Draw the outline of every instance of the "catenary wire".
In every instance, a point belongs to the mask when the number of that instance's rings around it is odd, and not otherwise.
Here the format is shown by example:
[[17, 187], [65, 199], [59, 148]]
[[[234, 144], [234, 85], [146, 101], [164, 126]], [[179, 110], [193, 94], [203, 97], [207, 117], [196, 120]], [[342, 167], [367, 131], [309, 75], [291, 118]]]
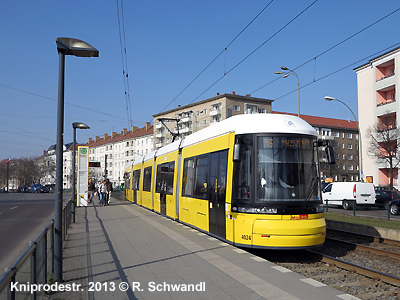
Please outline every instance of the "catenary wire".
[[226, 52], [228, 48], [256, 19], [267, 9], [274, 0], [271, 0], [251, 21], [242, 29], [226, 47], [208, 64], [193, 80], [186, 85], [182, 91], [178, 93], [179, 94], [165, 106], [160, 112], [164, 111], [168, 106], [172, 103], [190, 86], [211, 66], [222, 54]]
[[[398, 8], [376, 21], [365, 27], [352, 35], [336, 44], [314, 57], [294, 68], [292, 70], [296, 70], [309, 63], [316, 60], [319, 57], [325, 54], [339, 46], [353, 38], [368, 29], [382, 21], [394, 14], [400, 10], [400, 8]], [[277, 78], [267, 83], [253, 91], [249, 93], [252, 94], [260, 90], [274, 82], [280, 79], [281, 79], [281, 77], [277, 77]]]
[[227, 75], [235, 69], [261, 48], [274, 37], [278, 34], [289, 25], [305, 12], [315, 4], [318, 0], [316, 0], [298, 14], [282, 27], [271, 36], [254, 50], [229, 70], [224, 75], [219, 78], [194, 99], [188, 104], [190, 104], [197, 100], [199, 98], [206, 92], [210, 89], [220, 81]]
[[[125, 29], [125, 25], [123, 9], [123, 0], [117, 0], [116, 0], [117, 8], [118, 21], [119, 35], [120, 42], [121, 56], [124, 85], [124, 94], [126, 105], [127, 119], [130, 125], [133, 126], [131, 114], [131, 105], [129, 85], [128, 59], [127, 54], [126, 40]], [[119, 2], [120, 1], [120, 5]]]

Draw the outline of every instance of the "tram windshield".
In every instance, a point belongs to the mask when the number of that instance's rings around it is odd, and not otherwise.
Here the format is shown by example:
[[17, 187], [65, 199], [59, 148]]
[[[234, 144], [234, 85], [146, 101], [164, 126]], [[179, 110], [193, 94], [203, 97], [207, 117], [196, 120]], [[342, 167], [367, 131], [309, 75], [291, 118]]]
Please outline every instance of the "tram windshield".
[[[317, 163], [316, 152], [313, 145], [314, 139], [310, 137], [286, 136], [257, 136], [253, 138], [245, 140], [246, 146], [241, 154], [241, 159], [235, 169], [235, 185], [233, 196], [235, 200], [244, 201], [253, 201], [260, 204], [272, 201], [314, 201], [318, 199], [317, 168]], [[255, 141], [250, 144], [250, 140]]]

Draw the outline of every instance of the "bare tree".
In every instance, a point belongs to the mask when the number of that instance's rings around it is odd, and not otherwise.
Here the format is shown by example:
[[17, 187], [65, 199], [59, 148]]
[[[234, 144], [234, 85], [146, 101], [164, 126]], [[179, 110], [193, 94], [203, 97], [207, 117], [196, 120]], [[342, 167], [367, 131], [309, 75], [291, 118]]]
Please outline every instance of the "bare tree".
[[393, 189], [394, 177], [394, 169], [399, 165], [400, 161], [399, 149], [400, 135], [400, 129], [398, 128], [396, 120], [389, 115], [382, 117], [378, 120], [377, 124], [372, 127], [368, 128], [367, 133], [367, 137], [369, 140], [368, 155], [375, 158], [378, 163], [383, 164], [389, 169], [389, 175], [390, 181], [389, 183], [390, 189]]

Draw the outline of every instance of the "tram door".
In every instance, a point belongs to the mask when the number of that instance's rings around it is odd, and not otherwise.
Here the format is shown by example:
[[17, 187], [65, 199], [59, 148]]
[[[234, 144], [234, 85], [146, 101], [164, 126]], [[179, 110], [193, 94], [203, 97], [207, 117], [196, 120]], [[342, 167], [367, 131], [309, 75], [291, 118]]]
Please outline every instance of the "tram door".
[[208, 198], [209, 202], [209, 232], [223, 238], [226, 238], [225, 208], [225, 204], [227, 171], [227, 167], [228, 151], [226, 150], [218, 152], [214, 153], [211, 153], [210, 162], [209, 183], [210, 185]]

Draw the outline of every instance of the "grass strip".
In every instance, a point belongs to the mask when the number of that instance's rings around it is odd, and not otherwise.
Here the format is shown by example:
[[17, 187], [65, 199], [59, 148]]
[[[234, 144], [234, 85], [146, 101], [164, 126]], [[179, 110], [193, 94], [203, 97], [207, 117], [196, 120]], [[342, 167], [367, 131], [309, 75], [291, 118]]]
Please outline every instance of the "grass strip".
[[327, 212], [326, 214], [325, 212], [325, 219], [330, 220], [343, 222], [363, 225], [375, 227], [385, 228], [389, 229], [400, 230], [400, 222], [398, 221], [392, 220], [388, 221], [387, 219], [360, 217], [357, 216], [355, 217], [347, 215]]

